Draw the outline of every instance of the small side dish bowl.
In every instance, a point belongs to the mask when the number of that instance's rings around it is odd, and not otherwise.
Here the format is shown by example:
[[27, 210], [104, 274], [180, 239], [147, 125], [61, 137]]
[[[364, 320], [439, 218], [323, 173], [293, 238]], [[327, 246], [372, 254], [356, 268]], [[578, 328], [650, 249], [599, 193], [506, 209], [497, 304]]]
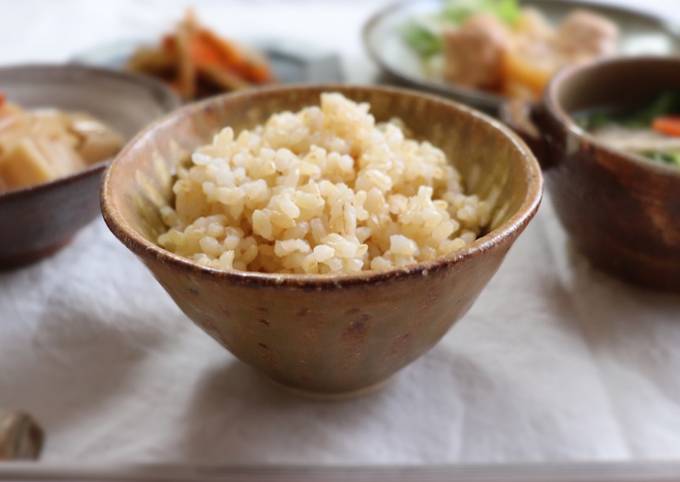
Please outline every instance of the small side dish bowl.
[[[113, 233], [143, 261], [185, 314], [241, 360], [259, 369], [278, 382], [301, 391], [335, 395], [355, 392], [380, 383], [431, 348], [468, 309], [503, 261], [505, 254], [537, 211], [543, 190], [540, 168], [526, 145], [502, 124], [469, 108], [432, 96], [393, 88], [322, 85], [277, 87], [212, 98], [178, 110], [140, 133], [114, 160], [102, 187], [102, 214]], [[337, 275], [271, 274], [208, 268], [160, 248], [155, 240], [165, 230], [158, 209], [172, 200], [173, 173], [178, 163], [222, 128], [230, 125], [236, 132], [263, 122], [273, 113], [318, 104], [321, 92], [340, 92], [352, 100], [369, 103], [378, 122], [400, 117], [418, 139], [425, 139], [444, 150], [466, 181], [466, 190], [485, 198], [493, 190], [498, 193], [489, 229], [472, 244], [451, 256], [390, 271]]]
[[[54, 108], [88, 113], [110, 126], [128, 139], [146, 125], [179, 105], [177, 97], [160, 83], [140, 76], [103, 69], [68, 65], [25, 65], [0, 67], [0, 91], [6, 95], [8, 100], [29, 108]], [[51, 254], [69, 242], [74, 234], [99, 214], [99, 190], [102, 173], [110, 163], [106, 160], [92, 165], [83, 171], [45, 183], [0, 194], [0, 270], [26, 264]]]
[[501, 117], [525, 137], [544, 167], [548, 191], [559, 218], [577, 248], [596, 266], [620, 278], [649, 288], [680, 292], [680, 168], [650, 160], [609, 147], [577, 124], [573, 115], [599, 108], [633, 106], [665, 91], [680, 91], [680, 58], [647, 56], [614, 59], [565, 70], [552, 79], [542, 103], [522, 109], [506, 106]]

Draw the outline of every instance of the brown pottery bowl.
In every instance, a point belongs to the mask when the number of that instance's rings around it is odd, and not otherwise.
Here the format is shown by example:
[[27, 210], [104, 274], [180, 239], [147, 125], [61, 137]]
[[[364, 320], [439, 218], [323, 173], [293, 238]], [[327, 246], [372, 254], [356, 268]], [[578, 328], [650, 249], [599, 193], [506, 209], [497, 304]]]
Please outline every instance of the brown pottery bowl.
[[[541, 198], [542, 179], [539, 166], [524, 143], [503, 125], [466, 107], [428, 95], [393, 88], [323, 85], [277, 87], [212, 98], [180, 109], [142, 132], [117, 156], [105, 178], [102, 193], [103, 216], [112, 231], [131, 251], [138, 255], [187, 316], [239, 358], [286, 386], [309, 392], [335, 395], [357, 391], [381, 382], [432, 347], [468, 309], [500, 265], [509, 248], [535, 214]], [[238, 130], [263, 122], [272, 113], [318, 104], [321, 92], [337, 91], [355, 100], [369, 103], [378, 121], [400, 116], [417, 138], [429, 140], [447, 153], [467, 181], [467, 189], [485, 198], [493, 189], [500, 192], [489, 231], [463, 251], [442, 259], [385, 272], [335, 276], [274, 274], [209, 269], [158, 247], [156, 237], [164, 231], [157, 208], [172, 199], [172, 173], [177, 163], [195, 148], [210, 141], [213, 134], [226, 125]]]
[[[81, 111], [91, 114], [129, 138], [151, 121], [179, 105], [177, 97], [160, 83], [132, 74], [73, 65], [27, 65], [0, 68], [0, 91], [11, 101], [28, 108], [52, 107], [72, 111]], [[94, 165], [83, 171], [46, 183], [0, 194], [0, 269], [11, 268], [31, 262], [51, 254], [67, 243], [77, 231], [99, 215], [99, 192], [102, 173], [109, 163], [107, 159]]]
[[680, 91], [680, 57], [633, 57], [609, 60], [565, 70], [556, 76], [549, 85], [542, 103], [525, 111], [505, 107], [501, 117], [523, 134], [544, 168], [548, 190], [559, 218], [577, 248], [596, 266], [620, 278], [649, 288], [680, 292], [680, 169], [609, 148], [579, 127], [572, 118], [573, 113], [598, 107], [634, 105], [647, 100], [666, 89]]

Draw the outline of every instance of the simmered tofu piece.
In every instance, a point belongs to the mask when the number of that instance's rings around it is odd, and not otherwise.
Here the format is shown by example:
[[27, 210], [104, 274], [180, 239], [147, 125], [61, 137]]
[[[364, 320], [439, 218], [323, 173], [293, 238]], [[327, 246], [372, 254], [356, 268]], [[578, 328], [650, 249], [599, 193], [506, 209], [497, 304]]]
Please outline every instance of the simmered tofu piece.
[[443, 37], [444, 46], [445, 66], [444, 76], [448, 81], [473, 87], [494, 88], [501, 84], [503, 59], [504, 53], [510, 48], [510, 38], [508, 30], [496, 17], [486, 14], [479, 14], [470, 18], [459, 28], [445, 31]]
[[576, 10], [567, 16], [562, 22], [559, 27], [556, 40], [557, 46], [563, 55], [575, 60], [586, 60], [615, 53], [617, 49], [618, 35], [618, 28], [615, 23], [600, 15], [586, 10]]

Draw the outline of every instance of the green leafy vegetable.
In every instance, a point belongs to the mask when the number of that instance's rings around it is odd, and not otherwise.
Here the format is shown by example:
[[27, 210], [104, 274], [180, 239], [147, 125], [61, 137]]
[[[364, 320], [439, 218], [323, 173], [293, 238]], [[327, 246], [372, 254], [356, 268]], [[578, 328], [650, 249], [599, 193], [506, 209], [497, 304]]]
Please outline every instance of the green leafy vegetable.
[[680, 92], [672, 91], [662, 93], [644, 107], [633, 109], [628, 109], [616, 112], [611, 109], [603, 109], [577, 114], [575, 118], [579, 126], [587, 130], [593, 130], [611, 124], [616, 124], [623, 127], [636, 128], [650, 127], [654, 119], [661, 116], [680, 113]]
[[432, 17], [413, 20], [404, 26], [402, 34], [405, 41], [420, 57], [427, 59], [441, 52], [443, 47], [442, 42], [440, 28], [447, 25], [457, 26], [463, 23], [471, 16], [478, 13], [487, 13], [495, 16], [505, 23], [514, 24], [521, 13], [517, 0], [448, 0], [441, 11], [436, 16]]
[[622, 119], [623, 124], [629, 127], [649, 127], [655, 118], [666, 115], [680, 113], [680, 92], [673, 92], [669, 91], [661, 94], [651, 103], [647, 106], [643, 108], [630, 113]]
[[422, 58], [428, 58], [438, 53], [442, 50], [442, 40], [440, 34], [436, 32], [429, 26], [423, 22], [414, 21], [406, 25], [403, 32], [404, 39], [410, 47], [414, 49]]
[[446, 3], [439, 16], [443, 20], [454, 25], [460, 25], [472, 15], [479, 11], [479, 7], [483, 0], [451, 0]]
[[583, 113], [575, 115], [575, 119], [578, 125], [585, 130], [593, 130], [615, 122], [614, 118], [608, 112], [602, 111], [595, 111], [591, 113]]
[[487, 13], [495, 16], [505, 23], [511, 24], [515, 23], [520, 14], [520, 9], [517, 0], [449, 0], [445, 5], [440, 15], [443, 20], [453, 24], [458, 25], [464, 22], [471, 16], [478, 13]]
[[664, 152], [654, 151], [650, 152], [644, 153], [644, 156], [652, 160], [668, 164], [675, 165], [680, 167], [680, 152]]

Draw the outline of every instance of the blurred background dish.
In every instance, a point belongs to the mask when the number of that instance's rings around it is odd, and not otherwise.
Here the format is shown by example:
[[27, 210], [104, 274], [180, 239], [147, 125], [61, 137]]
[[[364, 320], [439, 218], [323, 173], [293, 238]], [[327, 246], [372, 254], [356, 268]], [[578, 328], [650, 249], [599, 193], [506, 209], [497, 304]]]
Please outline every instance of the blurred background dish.
[[126, 63], [126, 70], [155, 77], [161, 80], [187, 101], [223, 92], [229, 92], [276, 82], [271, 66], [267, 58], [255, 49], [248, 48], [222, 36], [200, 23], [193, 10], [189, 9], [171, 32], [167, 33], [154, 45], [143, 45], [136, 48]]
[[[365, 48], [390, 81], [401, 83], [447, 95], [486, 111], [495, 113], [508, 96], [536, 97], [553, 72], [561, 65], [615, 53], [624, 55], [641, 54], [671, 54], [678, 51], [680, 39], [664, 21], [649, 14], [621, 7], [598, 4], [584, 1], [540, 0], [505, 1], [496, 3], [493, 10], [482, 0], [418, 0], [390, 5], [374, 15], [365, 25], [363, 34]], [[518, 38], [510, 39], [514, 45], [525, 42], [530, 50], [537, 50], [535, 38], [527, 41], [527, 31], [549, 30], [539, 37], [562, 36], [569, 45], [562, 45], [549, 55], [536, 51], [537, 62], [528, 62], [533, 56], [524, 52], [505, 54], [502, 62], [497, 59], [489, 65], [497, 66], [503, 63], [503, 72], [497, 73], [511, 78], [507, 82], [471, 76], [470, 71], [480, 72], [481, 58], [494, 54], [493, 42], [500, 43], [507, 34], [486, 24], [492, 23], [500, 25], [504, 19], [513, 21], [513, 36], [519, 30], [524, 31]], [[465, 75], [447, 73], [446, 58], [456, 51], [459, 42], [468, 46], [459, 48], [458, 52], [473, 51], [475, 55], [467, 55], [475, 64], [475, 69], [464, 69]], [[442, 41], [436, 25], [428, 38], [428, 23], [443, 16], [452, 22], [467, 25], [463, 33], [447, 27], [447, 39]], [[479, 25], [465, 24], [471, 9], [476, 13], [485, 13], [472, 21]], [[577, 44], [582, 52], [576, 56], [572, 44]], [[523, 16], [517, 7], [530, 9]], [[482, 45], [480, 35], [489, 40]], [[590, 52], [583, 51], [585, 47], [593, 47]], [[593, 42], [583, 40], [591, 35]]]
[[[680, 84], [680, 58], [655, 56], [618, 58], [564, 70], [550, 82], [542, 105], [530, 107], [529, 124], [509, 108], [501, 110], [503, 119], [526, 137], [545, 170], [547, 188], [559, 219], [576, 246], [596, 266], [620, 278], [651, 288], [679, 292], [680, 286], [680, 171], [677, 161], [679, 131], [672, 130], [680, 110], [676, 92]], [[603, 125], [591, 133], [584, 124], [584, 117], [590, 122], [602, 123], [615, 131], [604, 138], [597, 132]], [[662, 118], [662, 130], [677, 134], [655, 133], [641, 126], [653, 124]], [[614, 122], [629, 123], [626, 127], [607, 125]], [[634, 131], [619, 135], [621, 129]], [[638, 151], [639, 144], [645, 144], [645, 148]]]
[[680, 89], [674, 85], [672, 89], [660, 91], [634, 105], [624, 104], [613, 104], [600, 106], [581, 112], [575, 113], [575, 119], [579, 126], [591, 133], [595, 138], [611, 148], [658, 162], [680, 168]]
[[70, 175], [82, 170], [89, 166], [110, 158], [122, 148], [124, 138], [110, 127], [87, 113], [67, 111], [51, 107], [35, 109], [28, 109], [21, 105], [8, 99], [0, 91], [0, 193], [32, 186]]
[[167, 84], [186, 101], [211, 95], [274, 83], [299, 83], [340, 82], [344, 80], [339, 59], [336, 54], [321, 51], [309, 45], [275, 39], [238, 43], [200, 24], [190, 9], [173, 30], [157, 40], [133, 39], [100, 46], [77, 55], [73, 60], [78, 63], [122, 69], [158, 78]]
[[[71, 65], [28, 65], [0, 67], [0, 89], [7, 99], [28, 109], [48, 108], [89, 114], [111, 128], [125, 140], [150, 122], [179, 105], [179, 98], [162, 84], [152, 79], [128, 73]], [[101, 174], [107, 166], [109, 158], [93, 163], [81, 170], [49, 181], [0, 193], [0, 268], [7, 268], [26, 263], [51, 253], [67, 243], [75, 232], [96, 217], [99, 212], [98, 195]]]

